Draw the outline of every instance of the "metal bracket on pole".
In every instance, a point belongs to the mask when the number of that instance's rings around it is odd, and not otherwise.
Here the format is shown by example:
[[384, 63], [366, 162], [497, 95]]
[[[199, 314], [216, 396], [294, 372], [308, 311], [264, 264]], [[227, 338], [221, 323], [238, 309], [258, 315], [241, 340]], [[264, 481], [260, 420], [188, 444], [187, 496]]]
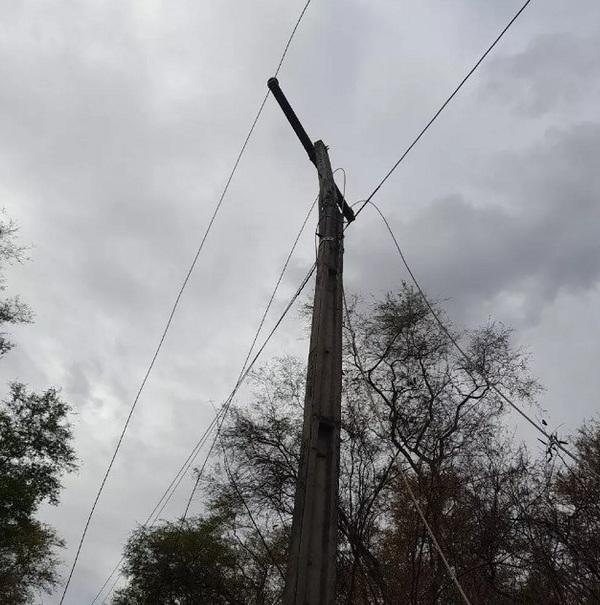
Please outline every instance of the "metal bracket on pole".
[[[282, 110], [306, 151], [311, 162], [316, 165], [316, 158], [314, 146], [310, 138], [303, 127], [280, 87], [277, 78], [272, 77], [268, 80], [267, 84], [269, 89], [280, 106]], [[347, 203], [336, 185], [337, 196], [338, 204], [342, 212], [348, 223], [352, 222], [355, 218], [354, 211]]]

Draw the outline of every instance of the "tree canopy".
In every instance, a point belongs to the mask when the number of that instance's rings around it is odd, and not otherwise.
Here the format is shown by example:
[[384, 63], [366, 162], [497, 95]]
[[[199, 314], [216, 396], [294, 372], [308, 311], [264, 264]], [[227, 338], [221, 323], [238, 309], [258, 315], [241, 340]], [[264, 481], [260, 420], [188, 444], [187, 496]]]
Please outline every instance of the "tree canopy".
[[[56, 505], [59, 497], [62, 474], [75, 470], [76, 464], [72, 441], [72, 433], [68, 418], [71, 407], [61, 399], [57, 390], [50, 388], [40, 393], [31, 391], [22, 383], [14, 382], [8, 385], [8, 394], [0, 402], [0, 602], [7, 605], [19, 605], [31, 602], [37, 593], [50, 591], [58, 582], [56, 550], [64, 544], [50, 525], [39, 522], [35, 516], [44, 501]], [[16, 226], [2, 214], [0, 218], [0, 292], [6, 289], [2, 269], [5, 265], [22, 259], [23, 249], [17, 245], [15, 237]], [[17, 297], [0, 299], [0, 328], [7, 324], [31, 321], [31, 310]], [[0, 358], [14, 346], [3, 331], [0, 335]]]
[[124, 571], [131, 579], [129, 585], [118, 593], [113, 602], [124, 605], [144, 605], [154, 603], [189, 605], [200, 603], [242, 605], [245, 582], [239, 564], [240, 550], [223, 537], [223, 527], [217, 517], [206, 519], [198, 518], [182, 523], [167, 523], [156, 529], [138, 528], [126, 545]]
[[[600, 474], [600, 429], [595, 423], [583, 427], [574, 445], [583, 464], [569, 469], [551, 447], [534, 455], [512, 438], [505, 427], [505, 404], [492, 387], [496, 386], [523, 405], [534, 406], [541, 387], [528, 370], [528, 356], [512, 344], [512, 331], [494, 322], [470, 331], [452, 327], [438, 304], [436, 311], [469, 358], [466, 362], [432, 316], [419, 293], [404, 285], [399, 291], [368, 307], [354, 300], [345, 321], [337, 599], [341, 605], [399, 604], [457, 604], [462, 602], [406, 487], [406, 481], [455, 573], [473, 603], [497, 605], [512, 603], [598, 603], [600, 548], [598, 541]], [[220, 565], [204, 575], [209, 577], [221, 568], [229, 569], [236, 587], [235, 595], [220, 594], [223, 603], [270, 604], [280, 602], [300, 451], [305, 373], [303, 362], [286, 356], [253, 373], [253, 395], [233, 408], [220, 436], [220, 450], [206, 491], [209, 519], [194, 521], [202, 525], [218, 518], [218, 543], [231, 555], [229, 567]], [[130, 591], [145, 585], [147, 575], [137, 563], [136, 551], [148, 549], [166, 530], [186, 534], [188, 526], [161, 525], [134, 533], [126, 552]], [[184, 550], [183, 539], [168, 541], [178, 579], [196, 573]], [[173, 567], [154, 565], [152, 577], [173, 581]], [[171, 601], [154, 593], [154, 600], [139, 602], [184, 603], [183, 596]]]

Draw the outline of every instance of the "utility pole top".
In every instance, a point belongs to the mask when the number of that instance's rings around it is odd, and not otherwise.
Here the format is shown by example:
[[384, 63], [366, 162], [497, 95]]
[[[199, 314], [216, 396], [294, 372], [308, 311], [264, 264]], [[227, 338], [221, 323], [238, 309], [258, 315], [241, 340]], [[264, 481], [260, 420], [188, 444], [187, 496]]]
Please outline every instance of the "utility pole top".
[[[269, 89], [280, 106], [282, 110], [307, 153], [310, 160], [319, 170], [314, 146], [312, 142], [280, 87], [277, 78], [273, 77], [268, 80], [267, 84]], [[352, 222], [355, 218], [354, 212], [345, 200], [342, 194], [334, 183], [336, 192], [337, 202], [344, 216], [348, 223]]]

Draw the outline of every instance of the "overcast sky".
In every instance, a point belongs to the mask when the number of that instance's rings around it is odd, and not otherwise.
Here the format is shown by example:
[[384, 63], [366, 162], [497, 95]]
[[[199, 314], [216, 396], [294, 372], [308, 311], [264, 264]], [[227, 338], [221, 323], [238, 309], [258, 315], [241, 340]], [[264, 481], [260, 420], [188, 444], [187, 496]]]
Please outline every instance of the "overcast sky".
[[[76, 411], [73, 421], [81, 469], [66, 480], [60, 507], [44, 509], [43, 515], [68, 541], [63, 560], [70, 565], [91, 502], [175, 296], [304, 0], [217, 1], [103, 0], [0, 0], [0, 203], [19, 224], [21, 241], [32, 244], [30, 263], [9, 270], [9, 286], [35, 309], [36, 323], [12, 331], [18, 347], [1, 361], [2, 385], [16, 378], [37, 389], [56, 384]], [[600, 4], [595, 0], [535, 0], [506, 37], [375, 198], [395, 230], [413, 268], [432, 297], [448, 299], [448, 313], [457, 323], [475, 327], [493, 317], [515, 327], [517, 341], [531, 351], [533, 370], [547, 388], [542, 400], [549, 426], [567, 433], [597, 412], [600, 303], [600, 115]], [[269, 101], [187, 289], [158, 362], [137, 409], [91, 527], [66, 604], [88, 604], [118, 559], [129, 531], [146, 516], [232, 386], [278, 272], [318, 187], [315, 172], [273, 99]], [[312, 138], [328, 143], [333, 166], [346, 169], [348, 201], [364, 199], [519, 6], [516, 0], [312, 0], [280, 75], [280, 82]], [[395, 288], [406, 275], [378, 216], [368, 207], [346, 234], [346, 290], [375, 296]], [[305, 232], [269, 319], [273, 323], [314, 258], [314, 221]], [[286, 351], [305, 356], [306, 332], [298, 313], [293, 311], [265, 352], [265, 359]], [[191, 477], [166, 514], [180, 515]], [[57, 595], [42, 598], [46, 605], [58, 604]]]

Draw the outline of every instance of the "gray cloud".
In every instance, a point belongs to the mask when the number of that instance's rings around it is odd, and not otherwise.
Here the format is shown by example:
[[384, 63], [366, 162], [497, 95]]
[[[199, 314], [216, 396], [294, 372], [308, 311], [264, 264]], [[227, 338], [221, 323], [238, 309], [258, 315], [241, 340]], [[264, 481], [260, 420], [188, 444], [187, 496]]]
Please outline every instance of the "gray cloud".
[[575, 113], [592, 96], [597, 96], [599, 91], [600, 57], [592, 50], [598, 44], [595, 36], [583, 36], [568, 32], [558, 32], [541, 35], [533, 40], [526, 49], [518, 53], [494, 59], [487, 80], [487, 94], [497, 100], [512, 106], [518, 111], [529, 117], [535, 117], [557, 109], [568, 112]]
[[[494, 308], [501, 298], [517, 297], [518, 303], [511, 321], [537, 321], [545, 305], [550, 305], [561, 291], [585, 291], [595, 287], [600, 276], [600, 242], [597, 236], [597, 227], [600, 222], [600, 180], [594, 159], [600, 152], [600, 124], [585, 123], [569, 129], [549, 131], [534, 148], [514, 154], [507, 153], [490, 161], [494, 166], [493, 177], [485, 179], [487, 187], [493, 188], [493, 196], [511, 200], [509, 205], [488, 204], [483, 191], [476, 200], [457, 194], [432, 202], [410, 222], [396, 223], [398, 236], [424, 283], [435, 296], [451, 297], [458, 308], [473, 307]], [[356, 273], [364, 288], [381, 290], [383, 284], [391, 284], [389, 275], [403, 275], [396, 255], [382, 228], [373, 253], [373, 241], [361, 240], [360, 247], [371, 252], [357, 257], [358, 266]], [[363, 276], [368, 276], [367, 286]]]

